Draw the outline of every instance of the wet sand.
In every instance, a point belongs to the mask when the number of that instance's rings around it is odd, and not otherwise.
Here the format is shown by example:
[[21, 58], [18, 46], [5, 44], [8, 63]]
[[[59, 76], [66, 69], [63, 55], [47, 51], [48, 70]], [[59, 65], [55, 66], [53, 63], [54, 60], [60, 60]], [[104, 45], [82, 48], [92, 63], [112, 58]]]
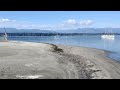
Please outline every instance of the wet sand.
[[106, 51], [96, 49], [80, 47], [67, 46], [61, 45], [57, 45], [41, 43], [23, 42], [10, 41], [6, 42], [0, 42], [0, 79], [120, 79], [120, 63], [111, 59], [107, 57], [106, 56]]

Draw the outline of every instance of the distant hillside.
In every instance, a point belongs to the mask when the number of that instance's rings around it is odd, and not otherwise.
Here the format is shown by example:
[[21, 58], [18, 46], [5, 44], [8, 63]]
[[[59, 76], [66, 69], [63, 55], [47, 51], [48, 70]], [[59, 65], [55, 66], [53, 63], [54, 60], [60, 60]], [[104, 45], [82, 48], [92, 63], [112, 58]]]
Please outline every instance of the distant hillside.
[[[120, 28], [113, 28], [109, 29], [103, 28], [80, 28], [73, 30], [53, 30], [55, 31], [51, 30], [46, 30], [32, 29], [22, 29], [10, 28], [6, 28], [7, 33], [79, 33], [77, 34], [82, 33], [92, 34], [90, 33], [94, 34], [107, 33], [116, 33], [120, 34]], [[2, 28], [0, 28], [0, 33], [4, 33], [4, 29]]]
[[[54, 31], [45, 30], [33, 29], [22, 29], [10, 28], [6, 28], [7, 33], [57, 33]], [[0, 28], [0, 33], [4, 33], [6, 31], [2, 28]]]
[[103, 28], [77, 28], [79, 29], [71, 30], [60, 30], [57, 32], [62, 33], [91, 33], [95, 34], [96, 33], [120, 33], [120, 28], [113, 28], [109, 29]]

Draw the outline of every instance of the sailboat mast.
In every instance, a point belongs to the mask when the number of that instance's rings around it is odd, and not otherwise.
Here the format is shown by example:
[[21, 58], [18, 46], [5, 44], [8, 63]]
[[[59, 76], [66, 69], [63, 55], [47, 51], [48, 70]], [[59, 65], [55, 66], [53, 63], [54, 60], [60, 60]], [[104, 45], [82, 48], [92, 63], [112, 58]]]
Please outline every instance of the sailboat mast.
[[5, 28], [4, 26], [5, 34], [6, 38], [7, 37], [7, 33]]
[[5, 28], [4, 26], [5, 34], [4, 36], [5, 40], [7, 40], [7, 33]]

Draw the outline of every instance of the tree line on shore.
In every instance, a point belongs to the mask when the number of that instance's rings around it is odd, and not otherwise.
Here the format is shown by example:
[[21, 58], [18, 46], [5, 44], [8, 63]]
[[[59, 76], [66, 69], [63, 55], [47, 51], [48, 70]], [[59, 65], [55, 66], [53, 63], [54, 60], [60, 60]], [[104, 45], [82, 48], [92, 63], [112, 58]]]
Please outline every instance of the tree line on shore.
[[[63, 36], [68, 36], [81, 35], [109, 35], [113, 34], [116, 35], [120, 35], [120, 33], [7, 33], [8, 36], [58, 36], [56, 35]], [[0, 35], [4, 35], [4, 33], [0, 33]]]

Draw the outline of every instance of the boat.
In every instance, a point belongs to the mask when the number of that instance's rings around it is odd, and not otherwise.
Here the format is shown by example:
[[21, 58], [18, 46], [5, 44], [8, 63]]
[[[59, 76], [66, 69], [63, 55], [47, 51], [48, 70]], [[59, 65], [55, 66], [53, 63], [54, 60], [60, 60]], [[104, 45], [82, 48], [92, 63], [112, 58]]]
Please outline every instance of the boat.
[[115, 39], [115, 36], [113, 35], [102, 35], [101, 37], [104, 39]]
[[59, 35], [57, 33], [54, 37], [54, 39], [58, 39], [59, 37]]
[[109, 39], [114, 40], [115, 39], [115, 35], [111, 33], [112, 34], [101, 35], [101, 38], [105, 39]]
[[7, 41], [7, 33], [5, 27], [4, 30], [5, 28], [5, 33], [2, 35], [0, 35], [0, 41]]

